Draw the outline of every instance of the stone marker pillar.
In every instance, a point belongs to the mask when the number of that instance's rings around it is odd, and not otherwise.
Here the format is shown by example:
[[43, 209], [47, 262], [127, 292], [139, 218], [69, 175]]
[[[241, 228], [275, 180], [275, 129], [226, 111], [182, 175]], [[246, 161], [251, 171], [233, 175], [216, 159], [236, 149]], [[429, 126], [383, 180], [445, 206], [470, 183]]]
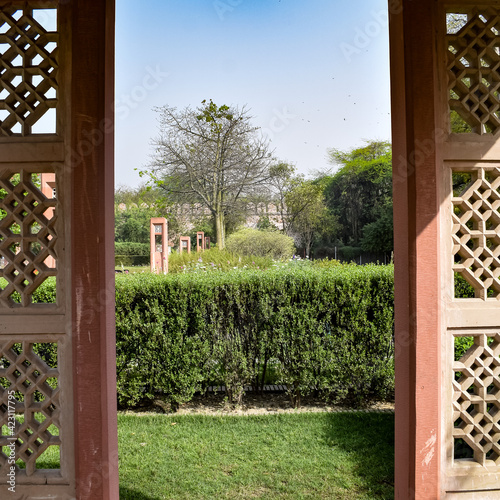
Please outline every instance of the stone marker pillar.
[[179, 253], [181, 253], [186, 250], [189, 255], [191, 251], [191, 242], [190, 237], [185, 236], [181, 236], [180, 238], [179, 247]]
[[197, 241], [196, 239], [197, 252], [201, 252], [201, 251], [205, 250], [205, 243], [204, 232], [200, 232], [202, 231], [198, 232], [197, 233]]
[[391, 52], [395, 261], [395, 365], [396, 370], [395, 499], [438, 499], [483, 500], [500, 498], [500, 132], [500, 25], [500, 2], [489, 0], [478, 3], [472, 1], [405, 0], [389, 2]]
[[150, 225], [150, 266], [151, 272], [167, 274], [168, 270], [168, 228], [166, 218], [151, 218]]

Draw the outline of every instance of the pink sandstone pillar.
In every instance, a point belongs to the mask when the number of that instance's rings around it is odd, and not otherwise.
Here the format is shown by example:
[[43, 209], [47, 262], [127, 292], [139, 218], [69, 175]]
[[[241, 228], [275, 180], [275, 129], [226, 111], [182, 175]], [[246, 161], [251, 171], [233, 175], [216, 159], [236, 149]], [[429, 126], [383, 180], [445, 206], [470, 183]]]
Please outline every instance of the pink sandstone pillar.
[[179, 245], [179, 253], [181, 253], [186, 250], [189, 255], [191, 251], [191, 242], [190, 237], [185, 236], [181, 236], [180, 238]]
[[[400, 500], [440, 498], [441, 374], [440, 354], [441, 350], [440, 268], [439, 264], [440, 238], [438, 218], [440, 204], [439, 147], [436, 138], [436, 102], [439, 83], [436, 68], [436, 2], [432, 0], [407, 1], [389, 2], [390, 18], [393, 148], [394, 227], [395, 241], [395, 319], [396, 405], [395, 498]], [[433, 146], [423, 153], [419, 145], [429, 143]]]
[[[54, 173], [42, 173], [40, 177], [41, 189], [42, 192], [47, 198], [52, 199], [56, 198], [57, 194], [56, 189], [56, 177]], [[56, 267], [56, 263], [55, 259], [50, 255], [44, 262], [48, 267], [52, 268]], [[49, 220], [53, 217], [54, 213], [54, 208], [50, 207], [44, 214]]]
[[151, 272], [167, 274], [168, 270], [168, 228], [166, 218], [151, 218], [150, 225], [150, 264]]
[[498, 91], [500, 56], [500, 2], [405, 0], [389, 2], [393, 125], [393, 186], [394, 190], [396, 425], [395, 499], [491, 500], [500, 498], [500, 305], [500, 98]]
[[[3, 28], [0, 36], [3, 90], [0, 102], [4, 115], [0, 124], [0, 176], [3, 188], [15, 203], [4, 204], [5, 211], [16, 218], [20, 231], [8, 233], [9, 217], [1, 217], [0, 226], [4, 242], [11, 241], [17, 251], [1, 248], [3, 264], [0, 275], [9, 285], [0, 291], [0, 353], [10, 359], [10, 368], [1, 367], [2, 377], [19, 386], [25, 397], [14, 405], [12, 413], [24, 418], [23, 427], [14, 428], [16, 456], [26, 467], [16, 469], [15, 493], [7, 488], [5, 453], [1, 457], [0, 497], [96, 500], [118, 500], [118, 474], [114, 302], [113, 141], [114, 0], [10, 1], [0, 0]], [[46, 279], [55, 279], [55, 301], [43, 304], [33, 302], [33, 292]], [[50, 367], [32, 347], [37, 343], [49, 343], [57, 350], [57, 358]], [[43, 470], [43, 454], [47, 443], [59, 450], [59, 467]], [[43, 404], [33, 397], [33, 373], [26, 370], [27, 362], [38, 371], [37, 390], [43, 391]], [[44, 411], [46, 424], [54, 425], [60, 431], [51, 436], [35, 418], [37, 411]], [[57, 378], [57, 389], [53, 390], [43, 383], [47, 376]], [[16, 302], [11, 295], [17, 279], [23, 285], [17, 289], [22, 299]], [[7, 404], [7, 392], [3, 386], [0, 391], [3, 406]], [[55, 267], [47, 266], [47, 255], [56, 261]], [[38, 185], [38, 174], [43, 174], [42, 194]], [[0, 420], [6, 425], [7, 412], [1, 411]], [[1, 445], [5, 446], [6, 435], [2, 432]], [[57, 184], [56, 199], [50, 190]], [[46, 16], [39, 16], [39, 9], [47, 10]], [[41, 127], [39, 121], [43, 117], [49, 118]]]
[[74, 444], [75, 454], [76, 498], [80, 500], [118, 500], [118, 470], [116, 392], [114, 288], [114, 54], [115, 0], [71, 0], [60, 4], [65, 11], [64, 20], [70, 24], [72, 37], [69, 55], [71, 59], [71, 134], [71, 220], [71, 247], [73, 330]]
[[196, 238], [197, 252], [199, 252], [205, 250], [205, 243], [204, 232], [197, 232], [197, 240]]
[[188, 236], [181, 236], [179, 239], [179, 253], [186, 251], [187, 253], [191, 253], [191, 238]]

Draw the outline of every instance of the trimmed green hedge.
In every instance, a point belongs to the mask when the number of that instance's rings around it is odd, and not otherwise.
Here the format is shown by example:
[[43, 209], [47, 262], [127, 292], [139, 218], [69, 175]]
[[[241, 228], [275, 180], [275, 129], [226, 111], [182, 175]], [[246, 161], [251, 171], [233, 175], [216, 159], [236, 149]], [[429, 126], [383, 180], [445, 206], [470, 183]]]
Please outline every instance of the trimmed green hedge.
[[121, 255], [140, 255], [149, 257], [150, 253], [150, 243], [125, 242], [115, 242], [115, 253]]
[[115, 254], [115, 266], [146, 266], [150, 264], [150, 256], [136, 255], [123, 255]]
[[[393, 345], [393, 266], [336, 265], [328, 268], [299, 266], [269, 270], [238, 270], [222, 273], [155, 275], [147, 273], [116, 276], [117, 385], [119, 406], [128, 407], [160, 395], [176, 406], [191, 399], [194, 394], [210, 385], [226, 385], [229, 400], [241, 401], [244, 385], [262, 386], [267, 372], [272, 371], [277, 383], [286, 384], [295, 403], [300, 405], [300, 396], [316, 391], [331, 401], [361, 405], [371, 400], [391, 397], [394, 389]], [[37, 292], [35, 300], [49, 301], [54, 295], [54, 280], [48, 280]]]
[[232, 234], [227, 238], [226, 245], [226, 249], [234, 254], [246, 256], [268, 257], [277, 260], [285, 260], [291, 258], [295, 250], [294, 239], [278, 231], [263, 231], [251, 228], [244, 228]]
[[148, 265], [150, 261], [150, 243], [124, 242], [115, 242], [115, 266], [125, 265], [126, 266], [141, 266]]
[[195, 392], [215, 383], [226, 385], [230, 400], [241, 400], [244, 384], [262, 384], [265, 376], [264, 367], [272, 364], [281, 383], [287, 384], [296, 403], [300, 404], [300, 396], [317, 390], [333, 401], [347, 401], [358, 405], [375, 398], [386, 398], [392, 394], [394, 386], [393, 353], [393, 267], [344, 265], [328, 269], [287, 269], [159, 276], [143, 275], [117, 276], [117, 370], [119, 403], [123, 406], [133, 405], [143, 398], [152, 398], [160, 391], [174, 406], [190, 399]]

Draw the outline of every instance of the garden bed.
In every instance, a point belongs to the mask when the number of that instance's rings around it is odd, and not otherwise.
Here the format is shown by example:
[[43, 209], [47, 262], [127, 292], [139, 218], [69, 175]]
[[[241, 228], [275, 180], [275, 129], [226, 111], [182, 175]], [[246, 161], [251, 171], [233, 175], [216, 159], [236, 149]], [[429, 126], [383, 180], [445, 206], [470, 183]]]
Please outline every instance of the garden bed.
[[[179, 415], [263, 415], [289, 413], [361, 411], [370, 412], [386, 412], [390, 413], [394, 411], [394, 402], [375, 402], [360, 410], [353, 410], [344, 406], [330, 404], [319, 397], [309, 396], [304, 397], [300, 408], [294, 408], [289, 396], [283, 391], [266, 391], [262, 394], [251, 392], [247, 392], [241, 405], [229, 404], [225, 392], [209, 392], [203, 395], [198, 393], [188, 402], [181, 405], [174, 414]], [[170, 405], [160, 399], [156, 399], [149, 404], [127, 413], [136, 414], [161, 413], [171, 413]]]

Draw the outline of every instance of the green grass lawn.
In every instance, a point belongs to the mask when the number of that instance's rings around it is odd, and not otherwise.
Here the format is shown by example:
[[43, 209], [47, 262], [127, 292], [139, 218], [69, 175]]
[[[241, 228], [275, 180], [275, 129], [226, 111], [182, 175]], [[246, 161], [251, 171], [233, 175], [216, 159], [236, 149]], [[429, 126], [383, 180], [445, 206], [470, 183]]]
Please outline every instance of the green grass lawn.
[[120, 486], [120, 499], [152, 500], [167, 499], [244, 499], [252, 498], [273, 499], [361, 499], [368, 500], [393, 498], [393, 433], [394, 417], [392, 413], [305, 413], [258, 416], [151, 415], [145, 416], [119, 414]]

